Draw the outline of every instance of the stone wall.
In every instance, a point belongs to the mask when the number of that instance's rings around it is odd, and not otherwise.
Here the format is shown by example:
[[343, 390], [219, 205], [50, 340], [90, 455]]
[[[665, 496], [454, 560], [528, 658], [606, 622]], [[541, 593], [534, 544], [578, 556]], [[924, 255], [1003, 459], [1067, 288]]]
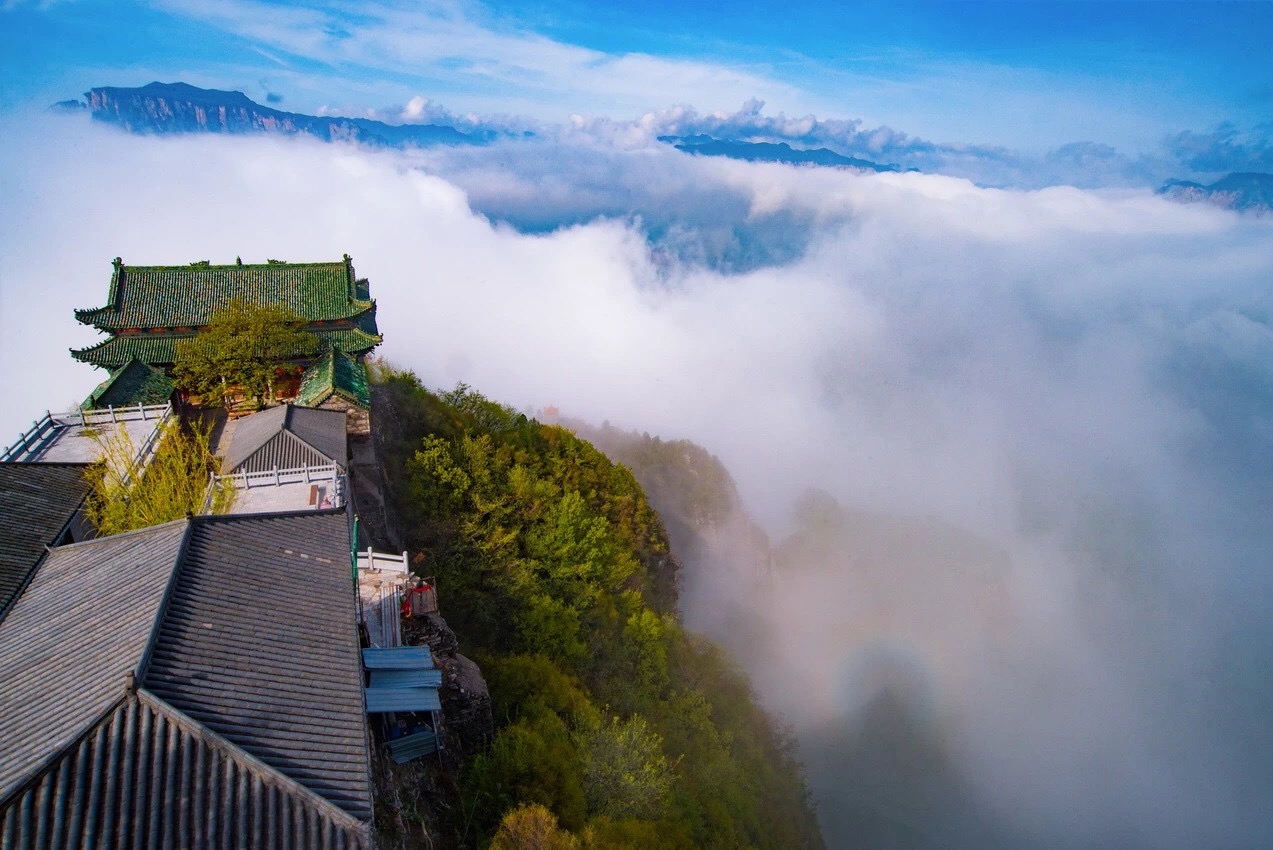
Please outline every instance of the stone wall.
[[346, 430], [349, 435], [368, 435], [371, 431], [370, 411], [353, 404], [334, 394], [319, 405], [320, 409], [335, 410], [345, 411], [347, 418]]
[[443, 618], [435, 613], [403, 620], [403, 643], [407, 645], [428, 645], [433, 652], [438, 667], [443, 673], [443, 682], [439, 692], [445, 721], [445, 746], [450, 757], [461, 761], [487, 747], [494, 736], [492, 704], [487, 686], [477, 665], [458, 651], [458, 640]]

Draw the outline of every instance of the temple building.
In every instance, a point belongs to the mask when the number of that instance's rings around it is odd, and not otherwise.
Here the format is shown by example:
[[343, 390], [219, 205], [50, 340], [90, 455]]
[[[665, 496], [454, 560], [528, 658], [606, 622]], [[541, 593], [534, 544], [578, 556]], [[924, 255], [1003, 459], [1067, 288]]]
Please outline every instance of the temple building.
[[[211, 317], [233, 300], [288, 308], [306, 320], [305, 330], [319, 338], [321, 351], [344, 354], [333, 366], [329, 357], [321, 377], [343, 379], [343, 384], [358, 383], [349, 377], [347, 359], [362, 373], [362, 358], [382, 341], [376, 325], [376, 303], [370, 296], [368, 280], [357, 279], [351, 259], [347, 254], [339, 263], [287, 263], [273, 260], [263, 264], [212, 265], [204, 261], [183, 266], [128, 266], [116, 257], [107, 302], [103, 307], [75, 311], [76, 319], [110, 335], [92, 347], [71, 351], [75, 359], [108, 369], [114, 378], [125, 369], [130, 379], [121, 384], [143, 384], [153, 392], [154, 385], [134, 363], [166, 370], [173, 366], [177, 341], [191, 337], [210, 323]], [[356, 404], [362, 400], [357, 393], [345, 392]]]

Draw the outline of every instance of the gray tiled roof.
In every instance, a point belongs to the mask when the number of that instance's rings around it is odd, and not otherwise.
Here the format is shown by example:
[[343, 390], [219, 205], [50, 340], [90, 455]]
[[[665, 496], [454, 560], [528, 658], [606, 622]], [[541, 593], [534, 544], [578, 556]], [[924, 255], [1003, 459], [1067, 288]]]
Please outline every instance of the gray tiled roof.
[[[326, 850], [365, 848], [370, 845], [370, 827], [279, 774], [230, 743], [143, 690], [124, 696], [98, 723], [0, 812], [0, 846], [65, 848], [126, 847], [153, 850], [187, 848], [286, 850], [305, 847]], [[130, 774], [135, 782], [119, 781]]]
[[52, 550], [0, 629], [0, 844], [22, 846], [50, 830], [96, 829], [98, 837], [73, 846], [198, 847], [362, 847], [371, 840], [370, 750], [363, 701], [346, 514], [331, 512], [193, 518]]
[[294, 438], [320, 456], [324, 463], [335, 463], [344, 469], [347, 465], [346, 415], [341, 411], [325, 410], [288, 405], [280, 405], [251, 415], [238, 420], [223, 465], [223, 472], [234, 472], [260, 452], [263, 458], [253, 460], [250, 467], [264, 469], [272, 468], [276, 459], [280, 463], [294, 463]]
[[57, 548], [48, 555], [27, 588], [0, 624], [0, 691], [4, 708], [0, 712], [0, 801], [91, 726], [124, 695], [128, 674], [137, 670], [155, 625], [155, 620], [189, 525], [183, 520], [139, 531]]
[[45, 546], [56, 542], [82, 503], [89, 489], [84, 476], [87, 465], [48, 463], [0, 463], [0, 619], [25, 584], [45, 551]]
[[347, 418], [343, 411], [327, 410], [289, 405], [289, 417], [286, 428], [342, 467], [347, 465], [348, 449], [346, 424]]
[[370, 765], [350, 561], [347, 518], [342, 511], [292, 515], [252, 515], [198, 518], [144, 682], [158, 697], [361, 820], [371, 817]]
[[227, 473], [232, 472], [251, 456], [282, 431], [287, 420], [287, 404], [263, 410], [235, 420], [231, 441], [222, 464], [222, 472]]

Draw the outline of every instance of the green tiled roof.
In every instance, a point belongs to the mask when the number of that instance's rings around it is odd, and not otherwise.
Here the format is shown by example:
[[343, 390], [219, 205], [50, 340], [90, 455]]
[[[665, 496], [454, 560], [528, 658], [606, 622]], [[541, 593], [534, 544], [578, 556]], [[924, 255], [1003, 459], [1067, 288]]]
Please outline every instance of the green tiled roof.
[[175, 383], [160, 370], [133, 358], [123, 366], [114, 370], [108, 379], [100, 384], [80, 406], [86, 409], [162, 404], [168, 401], [175, 390]]
[[[178, 340], [191, 338], [190, 334], [119, 334], [88, 348], [71, 351], [72, 356], [77, 360], [112, 369], [122, 366], [134, 359], [152, 365], [172, 365], [175, 357], [175, 344]], [[319, 338], [320, 342], [353, 355], [366, 353], [383, 340], [380, 336], [370, 334], [360, 328], [329, 329], [310, 327], [306, 329]]]
[[316, 358], [304, 374], [296, 403], [308, 407], [317, 407], [333, 395], [337, 395], [365, 409], [370, 409], [370, 392], [366, 366], [343, 353], [330, 349], [321, 356]]
[[311, 321], [350, 320], [374, 308], [365, 279], [359, 282], [347, 255], [343, 261], [331, 263], [277, 263], [258, 265], [125, 266], [117, 258], [107, 306], [74, 312], [79, 321], [107, 331], [131, 328], [175, 328], [203, 326], [232, 299], [285, 307]]

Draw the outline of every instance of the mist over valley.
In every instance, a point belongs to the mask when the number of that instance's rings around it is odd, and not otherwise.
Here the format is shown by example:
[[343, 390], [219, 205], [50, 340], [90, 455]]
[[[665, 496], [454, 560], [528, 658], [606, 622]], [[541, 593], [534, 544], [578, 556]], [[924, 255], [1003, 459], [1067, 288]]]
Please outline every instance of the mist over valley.
[[0, 56], [9, 90], [0, 97], [0, 388], [0, 430], [17, 437], [42, 410], [73, 407], [104, 377], [66, 355], [99, 340], [72, 312], [100, 304], [116, 256], [129, 265], [331, 260], [348, 253], [374, 286], [382, 357], [429, 388], [467, 387], [544, 423], [560, 423], [631, 469], [661, 516], [680, 564], [681, 621], [727, 649], [763, 705], [792, 735], [827, 847], [1248, 848], [1273, 838], [1273, 225], [1268, 4], [1076, 4], [743, 5], [724, 15], [697, 5], [452, 4], [192, 3], [18, 3], [0, 10]]
[[[110, 255], [162, 264], [212, 257], [325, 256], [341, 245], [375, 282], [387, 358], [440, 388], [462, 381], [533, 413], [551, 405], [583, 421], [692, 441], [716, 456], [699, 515], [647, 476], [687, 464], [675, 455], [642, 465], [615, 441], [597, 443], [644, 478], [685, 559], [685, 621], [730, 646], [763, 700], [795, 730], [829, 844], [884, 846], [1250, 845], [1266, 834], [1273, 751], [1267, 732], [1269, 629], [1271, 339], [1269, 325], [1273, 235], [1267, 220], [1165, 201], [1147, 192], [999, 191], [935, 175], [819, 171], [661, 152], [632, 155], [599, 143], [543, 143], [558, 188], [539, 193], [541, 214], [583, 221], [544, 232], [494, 223], [469, 206], [472, 190], [510, 198], [545, 179], [498, 145], [438, 156], [269, 138], [133, 138], [99, 126], [51, 117], [6, 129], [5, 170], [22, 205], [6, 207], [5, 362], [36, 356], [47, 367], [8, 378], [11, 392], [57, 404], [94, 378], [66, 362], [65, 347], [90, 341], [65, 318], [98, 296]], [[737, 272], [731, 259], [753, 227], [783, 233], [798, 246]], [[14, 299], [9, 280], [46, 296]]]

